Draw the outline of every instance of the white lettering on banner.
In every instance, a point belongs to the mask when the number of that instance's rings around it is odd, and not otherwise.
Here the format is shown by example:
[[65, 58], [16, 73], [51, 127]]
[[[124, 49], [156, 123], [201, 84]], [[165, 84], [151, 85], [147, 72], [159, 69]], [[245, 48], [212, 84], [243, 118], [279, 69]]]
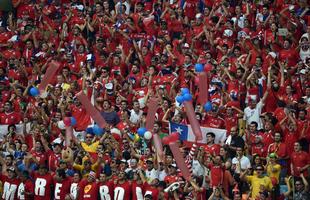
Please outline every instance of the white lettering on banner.
[[143, 200], [143, 198], [144, 200], [142, 191], [141, 187], [136, 187], [136, 194], [137, 200]]
[[20, 200], [24, 200], [25, 198], [24, 194], [25, 186], [24, 188], [24, 183], [20, 183], [20, 185], [18, 187], [18, 191], [17, 195]]
[[35, 182], [35, 195], [40, 196], [45, 196], [45, 187], [47, 183], [47, 181], [45, 179], [41, 178], [37, 178]]
[[76, 183], [72, 183], [70, 187], [70, 193], [73, 197], [73, 199], [76, 199], [77, 195], [77, 188], [78, 184]]
[[111, 200], [111, 196], [109, 194], [109, 188], [105, 185], [101, 186], [100, 185], [99, 191], [100, 195], [100, 199], [103, 200]]
[[121, 187], [116, 187], [114, 190], [114, 200], [124, 200], [124, 194], [125, 192], [123, 188]]
[[56, 183], [55, 188], [54, 196], [56, 196], [53, 198], [58, 199], [60, 199], [59, 192], [60, 194], [60, 189], [62, 186], [62, 184], [60, 183]]
[[15, 184], [11, 184], [7, 182], [5, 182], [3, 188], [3, 193], [2, 198], [5, 200], [14, 200], [15, 194], [17, 187], [17, 185]]

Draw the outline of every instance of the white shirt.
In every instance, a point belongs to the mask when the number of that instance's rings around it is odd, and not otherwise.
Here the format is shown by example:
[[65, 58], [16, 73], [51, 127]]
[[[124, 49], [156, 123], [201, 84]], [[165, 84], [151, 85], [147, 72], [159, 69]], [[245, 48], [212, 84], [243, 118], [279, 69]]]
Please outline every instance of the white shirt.
[[247, 125], [254, 121], [258, 123], [258, 130], [262, 129], [262, 122], [260, 116], [264, 105], [261, 100], [256, 106], [254, 109], [251, 109], [249, 106], [244, 109], [244, 120], [245, 120]]
[[193, 175], [198, 176], [203, 176], [205, 172], [204, 171], [203, 167], [198, 160], [193, 160], [192, 163], [192, 171]]
[[140, 112], [136, 113], [133, 109], [131, 110], [130, 111], [130, 116], [129, 120], [133, 123], [135, 124], [138, 123], [141, 118], [143, 114], [143, 111], [141, 110], [138, 111]]
[[150, 184], [152, 180], [153, 181], [155, 178], [158, 179], [159, 179], [159, 172], [155, 169], [153, 167], [153, 169], [149, 171], [150, 170], [146, 170], [145, 172], [148, 184], [149, 182]]
[[245, 170], [251, 167], [251, 163], [248, 157], [244, 156], [242, 156], [240, 160], [236, 157], [233, 158], [232, 163], [233, 165], [237, 165], [236, 166], [235, 172], [237, 173], [241, 173], [241, 170]]

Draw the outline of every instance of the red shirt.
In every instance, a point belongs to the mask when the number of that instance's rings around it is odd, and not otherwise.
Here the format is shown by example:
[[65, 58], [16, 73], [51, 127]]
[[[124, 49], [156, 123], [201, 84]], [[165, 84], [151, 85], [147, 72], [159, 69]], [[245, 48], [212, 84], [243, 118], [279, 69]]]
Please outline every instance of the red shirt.
[[85, 130], [90, 123], [91, 123], [90, 116], [86, 111], [86, 109], [82, 106], [78, 107], [74, 105], [71, 108], [72, 116], [76, 119], [77, 123], [75, 127], [76, 131]]
[[65, 178], [65, 179], [59, 182], [60, 181], [54, 180], [55, 189], [54, 187], [54, 199], [57, 200], [61, 200], [65, 199], [65, 196], [70, 193], [71, 182], [70, 178]]
[[294, 143], [297, 142], [299, 137], [297, 132], [290, 132], [286, 129], [284, 132], [284, 143], [286, 144], [287, 148], [288, 155], [291, 155], [293, 153], [294, 149]]
[[165, 182], [170, 185], [171, 184], [178, 181], [178, 176], [174, 175], [167, 175], [164, 179]]
[[34, 176], [35, 183], [34, 196], [34, 200], [45, 200], [51, 197], [51, 187], [53, 184], [53, 179], [51, 175], [49, 174], [44, 175], [40, 175], [37, 173], [35, 173]]
[[17, 189], [20, 182], [17, 178], [10, 179], [6, 176], [4, 175], [0, 175], [0, 179], [3, 184], [3, 190], [2, 199], [17, 199]]
[[19, 113], [15, 112], [7, 113], [3, 112], [5, 113], [0, 113], [0, 124], [10, 125], [15, 124], [17, 124], [21, 121], [21, 117]]
[[205, 119], [204, 119], [202, 123], [203, 125], [204, 126], [212, 128], [218, 128], [222, 129], [225, 128], [225, 121], [219, 117], [208, 116], [207, 115]]
[[235, 115], [231, 117], [227, 117], [226, 115], [225, 119], [226, 129], [228, 134], [226, 135], [228, 136], [232, 127], [237, 127], [238, 125], [238, 119], [237, 115]]
[[84, 190], [83, 197], [84, 200], [87, 199], [98, 199], [99, 187], [99, 185], [95, 182], [91, 183], [87, 183], [84, 188], [81, 188]]
[[154, 200], [158, 200], [159, 190], [153, 186], [152, 186], [147, 183], [145, 183], [144, 186], [145, 190], [145, 194], [144, 195], [150, 194], [150, 196], [151, 194]]
[[51, 150], [50, 149], [47, 153], [48, 157], [48, 166], [49, 170], [55, 172], [58, 166], [59, 166], [59, 162], [61, 158], [61, 154], [56, 154]]
[[133, 181], [132, 184], [132, 200], [134, 200], [143, 199], [144, 195], [143, 196], [144, 192], [144, 188], [142, 184], [139, 184], [135, 181]]
[[207, 152], [211, 154], [212, 155], [219, 155], [221, 146], [218, 144], [213, 144], [211, 145], [207, 145], [203, 148], [205, 148], [205, 152]]
[[278, 143], [273, 143], [269, 145], [268, 154], [272, 153], [276, 153], [279, 158], [282, 159], [280, 158], [284, 158], [288, 155], [287, 152], [287, 148], [285, 143], [281, 143], [277, 144]]
[[105, 183], [100, 183], [99, 187], [99, 191], [100, 199], [114, 199], [114, 185], [113, 181], [109, 181]]
[[[291, 162], [293, 166], [293, 170], [294, 174], [292, 175], [296, 176], [300, 176], [300, 171], [298, 169], [303, 167], [310, 163], [310, 159], [309, 154], [303, 151], [299, 151], [301, 152], [293, 152], [290, 157], [291, 157]], [[306, 177], [308, 176], [308, 172], [307, 169], [303, 171], [304, 176]]]
[[33, 195], [28, 195], [24, 193], [22, 194], [21, 195], [20, 190], [25, 192], [34, 194], [34, 182], [33, 184], [32, 180], [28, 179], [23, 183], [20, 183], [18, 190], [18, 199], [29, 200], [33, 199]]
[[222, 184], [223, 180], [223, 169], [224, 171], [223, 167], [219, 166], [212, 165], [208, 168], [210, 168], [211, 178], [211, 187], [216, 187]]
[[43, 164], [44, 165], [47, 159], [47, 155], [46, 154], [42, 152], [32, 151], [33, 152], [29, 152], [39, 161], [40, 166], [41, 165]]
[[131, 187], [130, 183], [126, 181], [126, 182], [119, 184], [121, 183], [116, 184], [115, 188], [114, 189], [114, 200], [124, 200], [131, 196]]

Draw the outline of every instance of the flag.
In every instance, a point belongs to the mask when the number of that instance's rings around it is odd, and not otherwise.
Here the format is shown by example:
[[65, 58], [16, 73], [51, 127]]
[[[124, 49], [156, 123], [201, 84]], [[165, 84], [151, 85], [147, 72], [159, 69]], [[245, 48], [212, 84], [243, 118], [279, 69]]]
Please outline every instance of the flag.
[[[190, 125], [179, 124], [171, 122], [169, 124], [169, 133], [178, 132], [180, 135], [180, 140], [183, 141], [191, 142], [195, 142], [195, 136]], [[215, 143], [224, 143], [226, 139], [226, 129], [221, 129], [205, 127], [200, 127], [202, 131], [202, 134], [203, 138], [200, 142], [199, 140], [198, 143], [206, 144], [207, 142], [206, 134], [209, 132], [213, 132], [215, 135]]]

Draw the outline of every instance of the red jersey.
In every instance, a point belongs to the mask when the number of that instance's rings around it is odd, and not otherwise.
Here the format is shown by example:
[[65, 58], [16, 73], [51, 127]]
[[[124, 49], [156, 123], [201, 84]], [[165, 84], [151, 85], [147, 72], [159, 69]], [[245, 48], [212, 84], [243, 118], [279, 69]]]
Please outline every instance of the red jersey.
[[40, 165], [44, 165], [45, 164], [47, 159], [47, 155], [46, 154], [42, 152], [32, 151], [31, 153], [33, 157], [34, 157], [38, 160]]
[[49, 174], [44, 175], [40, 175], [37, 173], [35, 173], [34, 176], [35, 183], [34, 194], [34, 200], [46, 200], [46, 199], [51, 197], [51, 187], [53, 183], [53, 179], [51, 175]]
[[21, 117], [19, 113], [15, 112], [8, 113], [4, 112], [5, 113], [0, 113], [0, 124], [10, 125], [14, 124], [18, 124], [21, 120]]
[[58, 166], [59, 166], [59, 162], [61, 158], [61, 154], [56, 154], [52, 151], [50, 150], [47, 152], [48, 156], [48, 166], [49, 170], [55, 172]]
[[100, 200], [112, 200], [114, 196], [114, 192], [113, 194], [114, 188], [114, 183], [111, 181], [109, 181], [105, 183], [101, 183], [99, 186], [99, 192]]
[[60, 182], [55, 180], [54, 181], [55, 188], [54, 189], [54, 199], [57, 200], [61, 200], [65, 199], [65, 198], [67, 194], [70, 194], [71, 181], [70, 178], [66, 178]]
[[225, 128], [225, 121], [219, 117], [207, 116], [206, 117], [202, 123], [203, 125], [204, 126], [212, 128]]
[[212, 155], [219, 155], [221, 146], [218, 144], [213, 144], [211, 145], [207, 145], [203, 148], [205, 148], [205, 152], [207, 152], [211, 154]]
[[[300, 176], [300, 172], [299, 169], [309, 164], [310, 164], [310, 159], [309, 154], [303, 151], [299, 151], [301, 152], [293, 152], [290, 157], [291, 157], [291, 160], [293, 167], [294, 176]], [[304, 169], [303, 174], [306, 178], [308, 175], [308, 171]]]
[[84, 188], [82, 188], [84, 192], [83, 193], [83, 198], [84, 200], [89, 199], [98, 199], [99, 187], [99, 185], [95, 182], [91, 183], [87, 183]]
[[139, 200], [144, 198], [144, 188], [142, 184], [139, 184], [135, 181], [133, 181], [132, 184], [132, 200]]
[[24, 192], [29, 193], [35, 194], [34, 193], [34, 182], [33, 184], [32, 180], [28, 179], [24, 182], [21, 182], [18, 187], [18, 193], [17, 195], [18, 199], [23, 200], [29, 200], [33, 199], [33, 196], [31, 195], [24, 194], [26, 193]]
[[215, 186], [217, 187], [223, 183], [223, 169], [224, 171], [223, 167], [220, 166], [210, 165], [210, 169], [211, 177], [210, 176], [211, 180], [211, 187]]
[[17, 199], [17, 189], [20, 181], [16, 178], [10, 179], [6, 176], [2, 175], [0, 175], [0, 179], [3, 184], [3, 190], [2, 199], [9, 200], [13, 200]]
[[284, 158], [288, 155], [287, 152], [287, 148], [285, 143], [272, 143], [271, 145], [270, 143], [268, 150], [268, 154], [272, 153], [276, 153], [279, 158], [282, 159], [280, 158]]
[[114, 200], [125, 200], [129, 197], [131, 196], [131, 186], [129, 182], [125, 182], [120, 184], [121, 183], [116, 184], [115, 188], [114, 189]]
[[158, 200], [159, 190], [153, 186], [152, 186], [147, 183], [145, 183], [144, 186], [145, 190], [145, 194], [144, 195], [150, 194], [150, 196], [151, 194], [154, 200]]

